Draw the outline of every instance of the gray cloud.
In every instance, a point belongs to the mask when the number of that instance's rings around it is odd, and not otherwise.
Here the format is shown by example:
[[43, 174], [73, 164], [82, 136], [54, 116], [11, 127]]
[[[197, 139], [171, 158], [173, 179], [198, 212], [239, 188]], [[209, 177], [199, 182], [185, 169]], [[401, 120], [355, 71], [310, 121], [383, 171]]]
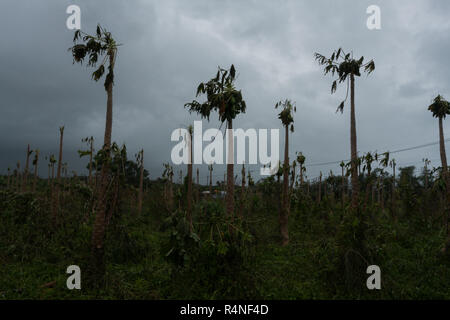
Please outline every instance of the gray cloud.
[[[91, 33], [99, 22], [111, 31], [122, 45], [117, 61], [114, 94], [113, 140], [127, 144], [130, 158], [142, 146], [146, 151], [146, 166], [153, 178], [162, 173], [162, 163], [170, 161], [170, 133], [176, 128], [188, 125], [199, 117], [188, 114], [183, 105], [193, 99], [197, 84], [212, 77], [218, 65], [227, 67], [233, 62], [238, 71], [237, 85], [242, 91], [248, 107], [247, 113], [236, 120], [235, 127], [281, 128], [274, 106], [277, 101], [287, 98], [296, 101], [298, 109], [295, 115], [295, 131], [290, 140], [291, 158], [295, 151], [303, 151], [309, 164], [346, 159], [349, 155], [349, 109], [342, 115], [334, 112], [345, 93], [344, 85], [334, 95], [330, 94], [331, 78], [325, 77], [312, 56], [317, 51], [327, 55], [339, 47], [375, 60], [376, 70], [371, 76], [357, 79], [356, 94], [358, 144], [360, 152], [393, 150], [438, 140], [437, 122], [425, 108], [438, 92], [448, 97], [450, 88], [446, 65], [450, 45], [448, 40], [450, 4], [446, 1], [376, 1], [381, 8], [382, 30], [371, 31], [366, 28], [366, 9], [373, 1], [200, 1], [70, 1], [23, 1], [3, 0], [0, 5], [1, 48], [0, 99], [0, 170], [4, 172], [19, 160], [23, 163], [27, 144], [40, 149], [43, 154], [58, 153], [58, 126], [65, 125], [65, 157], [72, 170], [82, 171], [86, 163], [78, 159], [77, 150], [83, 147], [81, 138], [94, 135], [98, 149], [103, 138], [106, 95], [102, 84], [90, 80], [90, 70], [83, 66], [73, 65], [69, 51], [73, 32], [65, 28], [66, 6], [77, 3], [82, 9], [82, 29]], [[395, 155], [400, 165], [420, 164], [422, 158], [428, 157], [436, 167], [440, 163], [436, 146]], [[308, 168], [308, 177], [317, 177], [320, 171], [339, 170], [338, 165]], [[204, 121], [204, 127], [219, 127], [217, 119], [213, 116], [209, 125]], [[217, 179], [221, 179], [223, 168], [216, 166]], [[202, 182], [207, 171], [202, 167]], [[45, 174], [45, 164], [39, 169]]]

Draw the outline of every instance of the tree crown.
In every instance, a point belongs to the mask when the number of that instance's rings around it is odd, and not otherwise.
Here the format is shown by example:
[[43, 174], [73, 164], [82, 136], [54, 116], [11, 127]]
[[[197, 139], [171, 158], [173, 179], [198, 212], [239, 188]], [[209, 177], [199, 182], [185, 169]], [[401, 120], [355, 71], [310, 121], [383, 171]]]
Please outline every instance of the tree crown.
[[190, 113], [195, 112], [201, 115], [202, 118], [207, 118], [208, 120], [212, 111], [218, 111], [220, 122], [230, 121], [236, 117], [240, 113], [245, 113], [246, 109], [246, 104], [242, 97], [241, 91], [236, 90], [234, 84], [236, 72], [234, 65], [231, 65], [230, 69], [226, 70], [219, 67], [216, 77], [213, 78], [205, 83], [200, 83], [197, 89], [196, 97], [206, 94], [207, 99], [205, 102], [201, 103], [195, 100], [190, 103], [186, 103], [185, 105], [189, 110]]
[[80, 30], [76, 30], [73, 39], [74, 45], [68, 50], [72, 52], [73, 59], [73, 63], [78, 63], [82, 64], [85, 58], [88, 57], [88, 67], [96, 67], [100, 57], [102, 59], [100, 65], [92, 74], [92, 79], [98, 81], [105, 74], [105, 65], [108, 57], [110, 58], [110, 62], [108, 66], [108, 72], [106, 75], [104, 85], [106, 91], [109, 86], [113, 84], [114, 80], [113, 68], [114, 66], [114, 59], [118, 46], [119, 46], [113, 38], [110, 32], [107, 31], [99, 25], [97, 25], [96, 34], [95, 36], [90, 35]]
[[338, 82], [339, 84], [347, 80], [347, 93], [345, 99], [340, 104], [337, 109], [337, 111], [343, 112], [344, 105], [348, 95], [348, 87], [349, 85], [348, 80], [350, 75], [357, 76], [361, 75], [360, 69], [363, 67], [365, 73], [369, 74], [375, 70], [375, 64], [373, 60], [371, 60], [365, 64], [363, 55], [357, 60], [353, 58], [353, 53], [346, 53], [340, 48], [333, 52], [330, 58], [328, 58], [318, 53], [314, 54], [315, 59], [319, 64], [324, 66], [324, 73], [325, 75], [331, 72], [332, 76], [339, 76], [332, 82], [331, 91], [332, 95], [336, 91]]

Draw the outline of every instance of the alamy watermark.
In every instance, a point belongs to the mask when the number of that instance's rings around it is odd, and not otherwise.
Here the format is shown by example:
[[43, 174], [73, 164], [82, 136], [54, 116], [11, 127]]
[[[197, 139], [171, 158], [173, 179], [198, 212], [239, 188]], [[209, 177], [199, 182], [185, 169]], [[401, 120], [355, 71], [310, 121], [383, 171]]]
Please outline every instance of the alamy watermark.
[[[236, 129], [227, 129], [225, 141], [226, 145], [226, 164], [234, 164], [234, 141], [236, 138], [236, 164], [261, 164], [260, 175], [272, 175], [277, 172], [279, 163], [279, 129], [270, 129], [270, 155], [268, 155], [268, 150], [269, 146], [267, 137], [268, 133], [268, 129], [261, 129], [257, 130], [252, 128], [245, 130], [240, 128]], [[194, 121], [192, 142], [188, 129], [180, 128], [173, 130], [171, 137], [171, 141], [180, 141], [172, 148], [171, 155], [171, 160], [175, 165], [186, 164], [190, 164], [191, 157], [194, 164], [224, 164], [224, 143], [221, 131], [215, 128], [207, 129], [203, 134], [202, 121]], [[248, 162], [246, 162], [246, 140], [248, 140]], [[203, 142], [209, 142], [204, 149]], [[191, 155], [191, 149], [193, 152], [192, 157]]]

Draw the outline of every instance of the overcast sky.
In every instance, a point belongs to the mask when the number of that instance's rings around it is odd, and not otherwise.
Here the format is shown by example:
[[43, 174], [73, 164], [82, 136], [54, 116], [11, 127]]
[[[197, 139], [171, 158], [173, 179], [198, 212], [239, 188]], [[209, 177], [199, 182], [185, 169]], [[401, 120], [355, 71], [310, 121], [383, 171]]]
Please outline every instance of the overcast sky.
[[[108, 29], [121, 44], [116, 63], [113, 116], [113, 140], [121, 144], [126, 143], [131, 159], [140, 147], [145, 149], [145, 165], [153, 179], [161, 175], [164, 162], [170, 161], [170, 151], [175, 144], [169, 140], [174, 129], [188, 125], [199, 118], [189, 114], [182, 105], [195, 99], [196, 85], [213, 77], [219, 65], [228, 68], [233, 62], [239, 75], [236, 83], [247, 103], [247, 112], [236, 119], [234, 128], [281, 128], [274, 105], [279, 100], [288, 98], [296, 102], [295, 131], [290, 138], [291, 161], [296, 151], [303, 151], [309, 164], [348, 159], [350, 154], [349, 107], [341, 115], [336, 108], [345, 95], [345, 86], [341, 86], [334, 95], [330, 95], [331, 77], [326, 76], [314, 60], [314, 51], [328, 56], [338, 47], [375, 61], [376, 69], [370, 76], [356, 79], [356, 113], [359, 151], [390, 151], [438, 141], [438, 123], [426, 108], [438, 93], [450, 98], [449, 56], [450, 2], [446, 0], [436, 1], [403, 0], [391, 1], [332, 0], [302, 1], [210, 1], [125, 1], [1, 0], [0, 8], [0, 172], [5, 172], [19, 160], [24, 163], [27, 144], [40, 149], [42, 156], [58, 152], [58, 126], [65, 126], [64, 160], [68, 162], [70, 170], [83, 171], [87, 160], [78, 158], [77, 150], [84, 148], [81, 138], [93, 135], [96, 139], [96, 149], [102, 144], [105, 123], [106, 95], [102, 82], [97, 83], [90, 79], [90, 68], [73, 64], [71, 54], [66, 50], [72, 45], [73, 31], [66, 28], [66, 6], [76, 3], [81, 9], [81, 30], [94, 34], [97, 22]], [[395, 154], [398, 164], [422, 166], [422, 158], [429, 158], [434, 166], [440, 166], [438, 146], [434, 146]], [[368, 30], [366, 8], [373, 3], [381, 8], [381, 30]], [[311, 178], [330, 171], [339, 172], [339, 165], [307, 167], [307, 175]], [[213, 115], [209, 124], [204, 120], [203, 127], [220, 127], [217, 116]], [[214, 172], [216, 179], [223, 179], [224, 166], [217, 165]], [[445, 136], [450, 138], [449, 123], [444, 123]], [[202, 166], [201, 182], [205, 183], [207, 170]], [[42, 163], [40, 173], [46, 176], [46, 164]], [[280, 146], [284, 145], [282, 133]]]

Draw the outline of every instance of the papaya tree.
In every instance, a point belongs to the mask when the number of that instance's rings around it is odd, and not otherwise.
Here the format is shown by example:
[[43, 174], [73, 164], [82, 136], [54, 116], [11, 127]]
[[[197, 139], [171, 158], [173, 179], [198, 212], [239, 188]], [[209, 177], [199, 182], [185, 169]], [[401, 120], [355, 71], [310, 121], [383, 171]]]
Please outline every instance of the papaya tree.
[[289, 243], [288, 223], [289, 209], [289, 165], [289, 130], [294, 133], [293, 118], [293, 113], [296, 112], [296, 106], [290, 100], [286, 99], [285, 101], [280, 101], [275, 105], [275, 109], [281, 108], [281, 112], [278, 114], [278, 118], [280, 119], [285, 130], [285, 148], [284, 153], [283, 176], [282, 208], [281, 213], [279, 218], [280, 224], [280, 229], [282, 240], [283, 247]]
[[222, 123], [226, 122], [227, 128], [231, 130], [228, 133], [228, 145], [227, 174], [226, 210], [228, 218], [232, 218], [234, 211], [234, 167], [233, 152], [234, 148], [232, 128], [233, 130], [233, 120], [241, 113], [245, 113], [246, 109], [246, 105], [243, 99], [241, 91], [235, 88], [236, 71], [234, 65], [231, 65], [230, 69], [226, 70], [219, 67], [216, 76], [207, 82], [199, 84], [196, 95], [197, 97], [206, 94], [206, 101], [202, 103], [195, 100], [190, 103], [185, 104], [190, 113], [194, 112], [198, 114], [203, 118], [209, 119], [212, 111], [217, 112]]
[[443, 98], [440, 94], [434, 98], [433, 103], [429, 105], [428, 110], [432, 112], [433, 117], [438, 118], [439, 122], [439, 137], [440, 153], [442, 172], [442, 176], [445, 183], [446, 189], [446, 202], [445, 211], [447, 219], [446, 224], [446, 230], [448, 239], [444, 251], [450, 251], [450, 231], [449, 227], [450, 211], [450, 176], [448, 170], [446, 154], [445, 146], [445, 142], [443, 128], [443, 120], [446, 116], [450, 114], [450, 103]]
[[92, 248], [95, 272], [102, 278], [104, 274], [104, 243], [106, 227], [105, 220], [108, 187], [110, 183], [110, 170], [109, 166], [111, 147], [112, 125], [113, 99], [114, 69], [117, 55], [118, 45], [110, 32], [98, 25], [96, 31], [96, 35], [90, 35], [80, 30], [75, 31], [73, 40], [75, 45], [69, 49], [72, 54], [74, 63], [78, 63], [82, 64], [85, 59], [88, 59], [87, 66], [97, 68], [92, 74], [92, 78], [96, 81], [100, 80], [106, 72], [104, 84], [104, 88], [107, 94], [106, 119], [103, 148], [102, 149], [104, 163], [102, 163], [101, 170], [99, 190], [97, 199], [96, 212], [92, 237]]
[[335, 74], [337, 77], [333, 82], [331, 88], [331, 94], [336, 91], [338, 83], [346, 83], [347, 87], [347, 94], [344, 100], [338, 106], [337, 111], [343, 112], [344, 106], [348, 96], [349, 88], [350, 90], [350, 133], [351, 155], [351, 172], [352, 194], [352, 207], [355, 211], [358, 207], [359, 195], [359, 185], [357, 161], [358, 161], [356, 124], [355, 107], [355, 77], [359, 77], [361, 74], [361, 67], [368, 74], [372, 73], [375, 69], [375, 62], [372, 60], [364, 64], [364, 57], [362, 57], [357, 60], [354, 58], [352, 53], [346, 53], [340, 48], [333, 52], [330, 58], [328, 58], [318, 53], [314, 55], [317, 62], [324, 67], [324, 71], [325, 75], [331, 73], [334, 78]]

